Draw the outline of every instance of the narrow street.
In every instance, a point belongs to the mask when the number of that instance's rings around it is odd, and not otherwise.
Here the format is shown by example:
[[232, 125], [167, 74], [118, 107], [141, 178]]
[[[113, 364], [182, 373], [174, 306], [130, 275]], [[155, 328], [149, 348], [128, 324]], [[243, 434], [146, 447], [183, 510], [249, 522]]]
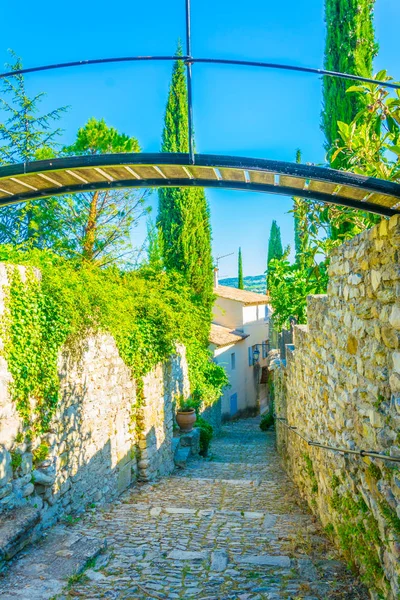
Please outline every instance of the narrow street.
[[[226, 600], [334, 599], [367, 600], [369, 595], [348, 570], [300, 500], [297, 491], [284, 474], [274, 447], [274, 432], [262, 433], [255, 418], [224, 425], [221, 435], [213, 441], [209, 459], [192, 461], [185, 470], [179, 471], [155, 484], [147, 484], [131, 489], [110, 509], [92, 511], [71, 528], [92, 538], [107, 539], [107, 548], [82, 575], [71, 579], [62, 594], [56, 594], [54, 598], [96, 600], [102, 598], [125, 600], [153, 598], [171, 599]], [[22, 578], [7, 596], [7, 589], [1, 598], [30, 598]], [[31, 548], [28, 554], [34, 563], [35, 548]]]

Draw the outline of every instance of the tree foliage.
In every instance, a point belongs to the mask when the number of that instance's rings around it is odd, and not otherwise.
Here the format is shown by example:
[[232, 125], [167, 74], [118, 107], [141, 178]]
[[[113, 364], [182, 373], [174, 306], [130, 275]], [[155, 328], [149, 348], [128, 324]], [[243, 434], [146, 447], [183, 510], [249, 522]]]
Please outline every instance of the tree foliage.
[[[351, 86], [347, 92], [349, 96], [363, 96], [363, 107], [351, 123], [339, 122], [338, 124], [340, 139], [337, 143], [334, 153], [334, 158], [338, 156], [346, 169], [363, 175], [396, 181], [400, 181], [400, 90], [394, 90], [392, 94], [386, 89], [376, 84], [370, 84]], [[373, 78], [386, 81], [392, 80], [385, 71], [381, 71]]]
[[[132, 229], [141, 217], [149, 211], [145, 204], [147, 194], [129, 189], [122, 190], [111, 189], [109, 190], [81, 193], [63, 198], [58, 207], [57, 218], [66, 225], [63, 234], [53, 241], [53, 249], [68, 257], [79, 257], [84, 260], [102, 266], [112, 263], [127, 265], [133, 259], [134, 251], [131, 240]], [[65, 155], [93, 155], [107, 153], [140, 152], [140, 147], [136, 138], [128, 136], [107, 125], [104, 120], [91, 119], [78, 131], [75, 143], [63, 149]]]
[[[130, 190], [106, 190], [38, 200], [4, 208], [0, 212], [0, 242], [52, 250], [66, 257], [76, 258], [102, 265], [116, 263], [128, 265], [132, 261], [135, 252], [132, 245], [131, 232], [140, 217], [146, 212], [145, 203], [146, 194]], [[24, 162], [40, 159], [52, 158], [58, 155], [88, 155], [118, 152], [139, 152], [140, 148], [137, 139], [118, 132], [115, 128], [108, 126], [104, 120], [91, 119], [78, 131], [76, 139], [72, 145], [60, 149], [57, 139], [61, 132], [55, 125], [66, 109], [61, 108], [42, 114], [39, 107], [44, 95], [40, 93], [32, 97], [27, 94], [24, 77], [18, 75], [4, 79], [1, 102], [7, 117], [5, 123], [0, 124], [0, 163]], [[22, 68], [21, 60], [13, 55], [15, 60], [9, 69], [14, 71]]]
[[[327, 274], [330, 251], [355, 234], [376, 223], [380, 217], [359, 211], [344, 212], [340, 206], [330, 206], [315, 202], [300, 201], [295, 208], [299, 227], [300, 251], [295, 264], [290, 264], [286, 254], [282, 260], [272, 260], [269, 265], [269, 292], [274, 312], [274, 321], [280, 327], [287, 323], [290, 317], [294, 316], [301, 324], [306, 321], [306, 298], [307, 294], [325, 293], [328, 280]], [[335, 153], [341, 157], [341, 163], [347, 170], [370, 177], [376, 177], [400, 182], [400, 93], [398, 89], [391, 93], [377, 84], [350, 86], [346, 94], [363, 95], [362, 109], [350, 124], [339, 122], [338, 127], [341, 139], [337, 142]], [[332, 228], [339, 232], [349, 221], [352, 227], [339, 236], [333, 237], [331, 233]], [[390, 80], [385, 71], [381, 71], [374, 77], [379, 80]]]
[[[378, 49], [374, 36], [373, 19], [373, 12], [375, 0], [325, 0], [325, 12], [326, 32], [324, 68], [328, 70], [353, 74], [369, 78], [372, 74], [372, 63]], [[329, 151], [339, 137], [338, 122], [350, 123], [363, 107], [364, 99], [360, 96], [348, 96], [345, 91], [353, 84], [350, 80], [328, 77], [323, 78], [323, 97], [322, 128], [324, 132], [326, 141], [326, 149]], [[335, 161], [331, 163], [336, 169], [341, 165], [337, 156]]]
[[273, 310], [274, 326], [279, 330], [284, 326], [289, 327], [289, 318], [294, 317], [298, 323], [305, 323], [307, 316], [306, 311], [307, 295], [325, 293], [328, 281], [326, 256], [329, 250], [335, 243], [329, 238], [328, 233], [329, 226], [321, 218], [319, 208], [310, 206], [305, 202], [301, 202], [296, 207], [296, 213], [301, 243], [295, 262], [291, 264], [288, 259], [289, 249], [286, 250], [281, 259], [272, 259], [269, 264], [268, 273], [268, 290]]
[[[109, 333], [114, 337], [121, 357], [137, 379], [145, 375], [158, 363], [167, 359], [175, 350], [175, 343], [185, 344], [189, 366], [189, 376], [192, 394], [207, 405], [218, 399], [227, 380], [223, 368], [213, 363], [206, 345], [208, 330], [208, 311], [193, 301], [193, 292], [178, 273], [155, 272], [145, 268], [139, 271], [122, 272], [114, 267], [101, 269], [91, 264], [65, 259], [47, 250], [19, 250], [9, 246], [0, 246], [0, 260], [7, 263], [27, 266], [28, 276], [23, 282], [18, 270], [9, 265], [10, 288], [6, 291], [6, 309], [0, 324], [5, 356], [12, 376], [11, 393], [25, 426], [25, 434], [36, 437], [46, 431], [58, 405], [59, 397], [58, 359], [60, 349], [65, 342], [77, 350], [87, 335], [104, 332]], [[43, 278], [38, 282], [31, 267], [39, 267]]]
[[239, 246], [238, 259], [238, 289], [244, 289], [243, 273], [242, 254], [241, 248]]
[[[301, 206], [304, 204], [305, 200], [301, 198], [297, 197], [293, 197], [293, 205], [294, 227], [294, 234], [295, 252], [296, 262], [298, 262], [300, 256], [301, 250], [301, 231], [300, 227], [299, 218], [297, 214], [297, 210], [300, 210]], [[296, 155], [296, 163], [300, 164], [302, 159], [301, 150], [297, 148]]]
[[273, 220], [271, 226], [269, 240], [268, 244], [268, 248], [267, 265], [273, 259], [278, 259], [282, 258], [283, 254], [283, 249], [282, 245], [280, 228], [275, 220]]
[[[162, 234], [164, 263], [167, 270], [175, 270], [182, 273], [200, 301], [211, 310], [213, 298], [212, 293], [212, 268], [210, 215], [207, 200], [203, 189], [197, 188], [190, 189], [184, 188], [166, 188], [159, 191], [159, 205], [157, 223], [158, 227]], [[166, 107], [162, 140], [162, 152], [188, 152], [188, 110], [184, 64], [177, 60], [174, 64], [168, 99]], [[181, 54], [180, 47], [177, 54]]]
[[280, 228], [275, 220], [273, 220], [271, 225], [269, 239], [268, 243], [267, 266], [267, 289], [269, 289], [269, 268], [270, 262], [274, 259], [281, 259], [283, 256], [283, 249], [282, 245]]
[[[4, 123], [0, 123], [0, 164], [4, 165], [9, 164], [27, 162], [40, 158], [46, 158], [49, 153], [53, 155], [58, 145], [57, 140], [62, 130], [55, 125], [67, 108], [65, 106], [46, 113], [41, 112], [40, 107], [45, 93], [40, 93], [30, 97], [27, 92], [23, 75], [19, 74], [2, 80], [0, 107], [4, 112], [6, 117]], [[20, 205], [10, 206], [0, 211], [0, 243], [12, 243], [17, 244], [27, 242], [38, 245], [42, 243], [46, 235], [47, 224], [51, 216], [54, 203], [50, 200], [27, 202]], [[22, 60], [11, 51], [11, 55], [14, 62], [6, 66], [11, 71], [16, 71], [22, 69]]]

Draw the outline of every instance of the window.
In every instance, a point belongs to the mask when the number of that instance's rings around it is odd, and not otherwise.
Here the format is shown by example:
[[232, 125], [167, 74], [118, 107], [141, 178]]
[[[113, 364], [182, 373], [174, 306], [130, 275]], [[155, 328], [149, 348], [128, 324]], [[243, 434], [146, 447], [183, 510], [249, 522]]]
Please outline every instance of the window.
[[231, 370], [235, 370], [236, 366], [236, 358], [235, 353], [231, 353]]
[[238, 412], [238, 402], [237, 393], [235, 393], [230, 396], [230, 415], [233, 416]]
[[267, 356], [268, 352], [268, 340], [267, 340], [263, 342], [262, 343], [262, 357], [264, 360]]
[[253, 366], [253, 350], [251, 346], [249, 347], [248, 348], [248, 362], [249, 366]]
[[261, 355], [260, 349], [261, 345], [260, 344], [256, 344], [248, 348], [248, 352], [249, 366], [253, 366], [258, 362]]

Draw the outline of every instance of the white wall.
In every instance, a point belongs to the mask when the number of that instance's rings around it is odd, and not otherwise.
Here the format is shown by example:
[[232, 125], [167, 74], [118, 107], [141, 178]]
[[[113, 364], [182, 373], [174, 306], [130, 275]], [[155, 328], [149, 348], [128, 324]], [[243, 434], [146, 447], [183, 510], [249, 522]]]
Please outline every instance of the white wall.
[[[232, 329], [238, 329], [249, 337], [235, 344], [219, 348], [212, 346], [216, 362], [225, 368], [232, 387], [226, 389], [222, 398], [222, 416], [232, 416], [230, 402], [231, 396], [236, 393], [238, 411], [254, 408], [259, 404], [263, 406], [266, 402], [267, 396], [266, 385], [259, 383], [261, 375], [261, 367], [266, 365], [266, 360], [262, 356], [262, 343], [268, 340], [269, 330], [269, 320], [265, 318], [267, 305], [245, 306], [240, 302], [218, 297], [213, 307], [213, 322]], [[249, 347], [258, 345], [260, 352], [260, 358], [257, 365], [249, 364]], [[235, 370], [231, 370], [231, 355], [234, 351], [236, 358]]]
[[213, 322], [220, 325], [234, 329], [237, 328], [241, 328], [243, 324], [243, 306], [241, 302], [226, 299], [226, 298], [217, 297], [213, 309]]
[[[262, 319], [261, 320], [250, 322], [243, 326], [243, 332], [249, 336], [243, 341], [246, 345], [246, 365], [245, 384], [246, 388], [245, 393], [245, 407], [255, 407], [258, 403], [262, 406], [265, 404], [267, 397], [266, 385], [259, 383], [261, 375], [261, 367], [266, 366], [268, 361], [263, 356], [262, 343], [268, 341], [269, 329], [269, 322]], [[260, 352], [260, 357], [258, 363], [253, 366], [249, 365], [249, 349], [255, 345], [257, 345]], [[253, 307], [244, 307], [247, 308], [255, 308]]]
[[[225, 389], [224, 393], [221, 399], [222, 407], [222, 415], [230, 415], [230, 396], [236, 393], [238, 398], [238, 410], [244, 408], [246, 396], [246, 377], [248, 361], [247, 356], [247, 347], [244, 340], [235, 344], [216, 349], [214, 355], [216, 362], [225, 369], [229, 379], [231, 387]], [[231, 354], [235, 352], [235, 369], [231, 370]]]
[[[225, 369], [229, 379], [231, 386], [225, 390], [222, 399], [222, 416], [234, 416], [231, 412], [230, 399], [233, 394], [237, 393], [237, 405], [238, 411], [243, 411], [250, 408], [255, 408], [258, 403], [262, 406], [266, 403], [267, 394], [265, 385], [259, 383], [261, 375], [261, 367], [266, 365], [266, 360], [262, 356], [262, 343], [268, 339], [268, 322], [262, 320], [243, 325], [242, 329], [249, 337], [235, 344], [218, 348], [212, 346], [215, 361]], [[255, 365], [249, 365], [249, 347], [259, 344], [260, 356], [259, 362]], [[235, 352], [235, 370], [231, 369], [231, 354]]]

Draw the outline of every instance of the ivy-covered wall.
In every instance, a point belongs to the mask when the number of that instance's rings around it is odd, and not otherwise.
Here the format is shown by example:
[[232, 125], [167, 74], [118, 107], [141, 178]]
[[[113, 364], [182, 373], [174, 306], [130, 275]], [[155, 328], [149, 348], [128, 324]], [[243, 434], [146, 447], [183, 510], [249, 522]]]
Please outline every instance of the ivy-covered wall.
[[[330, 280], [327, 296], [311, 296], [308, 300], [308, 326], [295, 326], [295, 347], [288, 347], [286, 365], [278, 363], [274, 373], [276, 413], [307, 439], [342, 448], [374, 451], [400, 458], [400, 218], [395, 216], [351, 240], [333, 252], [329, 272]], [[336, 541], [350, 564], [357, 567], [375, 599], [395, 600], [400, 598], [400, 480], [399, 463], [337, 453], [311, 446], [277, 421], [278, 446], [289, 472], [312, 509], [320, 518], [327, 531]]]
[[[3, 324], [2, 355], [0, 359], [0, 512], [29, 505], [37, 509], [40, 515], [35, 534], [62, 517], [78, 512], [94, 503], [112, 500], [138, 478], [148, 480], [172, 470], [173, 401], [177, 395], [189, 396], [190, 386], [185, 347], [178, 344], [175, 352], [140, 377], [122, 359], [115, 340], [109, 333], [99, 331], [79, 337], [54, 348], [56, 355], [56, 373], [37, 367], [38, 382], [33, 381], [35, 374], [32, 363], [39, 365], [44, 358], [41, 354], [39, 324], [32, 320], [33, 300], [19, 295], [11, 283], [17, 269], [18, 286], [27, 291], [40, 284], [40, 272], [0, 264], [0, 313]], [[12, 321], [14, 342], [10, 343], [10, 318], [10, 310], [19, 315]], [[14, 292], [17, 296], [17, 305], [9, 298]], [[23, 287], [30, 277], [34, 279], [28, 288]], [[49, 360], [49, 349], [45, 348], [44, 356]], [[52, 393], [53, 388], [56, 398], [51, 406]], [[21, 351], [20, 359], [11, 355]], [[51, 330], [45, 343], [50, 344]], [[43, 322], [42, 327], [46, 328], [49, 322]], [[45, 382], [47, 391], [42, 394]], [[39, 379], [45, 373], [45, 381]]]

